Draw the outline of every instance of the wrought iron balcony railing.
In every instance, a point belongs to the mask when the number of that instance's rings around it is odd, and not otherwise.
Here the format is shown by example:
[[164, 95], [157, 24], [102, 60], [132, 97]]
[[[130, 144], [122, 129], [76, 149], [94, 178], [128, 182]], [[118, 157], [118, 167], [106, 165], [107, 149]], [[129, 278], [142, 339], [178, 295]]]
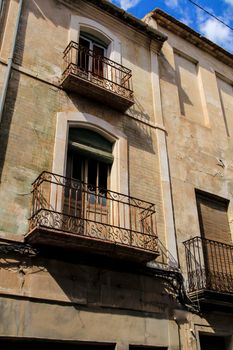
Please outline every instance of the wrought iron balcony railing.
[[190, 293], [194, 292], [207, 291], [222, 293], [233, 293], [233, 245], [228, 244], [207, 239], [199, 237], [195, 237], [184, 242], [185, 247], [188, 276], [188, 289]]
[[90, 96], [123, 111], [125, 110], [134, 104], [134, 100], [132, 84], [132, 74], [131, 70], [108, 58], [97, 54], [92, 50], [86, 48], [72, 41], [71, 41], [64, 52], [63, 60], [64, 64], [61, 84], [64, 88], [73, 90], [84, 95]]
[[[120, 247], [126, 247], [130, 255], [134, 249], [140, 259], [149, 260], [159, 255], [158, 250], [156, 233], [155, 210], [154, 204], [122, 194], [107, 190], [98, 188], [92, 185], [73, 179], [47, 172], [43, 172], [36, 180], [33, 184], [32, 214], [30, 220], [30, 231], [26, 237], [27, 241], [37, 243], [54, 244], [54, 240], [57, 240], [58, 245], [64, 244], [68, 238], [72, 237], [72, 245], [84, 247], [87, 242], [91, 246], [93, 250], [100, 248], [106, 251], [106, 246], [116, 250]], [[36, 240], [43, 231], [43, 239]], [[125, 251], [121, 253], [124, 255]]]

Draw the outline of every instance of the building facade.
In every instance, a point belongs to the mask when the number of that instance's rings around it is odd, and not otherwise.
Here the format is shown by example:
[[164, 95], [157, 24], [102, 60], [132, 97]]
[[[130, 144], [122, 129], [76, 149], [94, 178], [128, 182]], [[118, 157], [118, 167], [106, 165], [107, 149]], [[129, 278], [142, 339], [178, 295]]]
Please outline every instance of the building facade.
[[232, 299], [233, 285], [232, 274], [233, 270], [232, 251], [232, 187], [233, 183], [232, 168], [232, 146], [233, 86], [232, 55], [160, 10], [156, 10], [145, 18], [145, 21], [168, 36], [168, 40], [164, 44], [159, 57], [161, 98], [164, 123], [167, 133], [167, 142], [176, 233], [181, 269], [185, 277], [187, 290], [191, 299], [199, 305], [203, 317], [191, 315], [192, 320], [189, 328], [193, 330], [198, 339], [193, 338], [193, 342], [197, 342], [200, 349], [223, 349], [232, 348]]
[[159, 10], [151, 13], [141, 22], [107, 1], [29, 0], [0, 1], [0, 86], [1, 90], [0, 113], [0, 241], [0, 315], [0, 343], [24, 348], [55, 345], [60, 348], [95, 349], [196, 349], [232, 349], [233, 322], [232, 311], [232, 153], [232, 87], [233, 75], [231, 55]]

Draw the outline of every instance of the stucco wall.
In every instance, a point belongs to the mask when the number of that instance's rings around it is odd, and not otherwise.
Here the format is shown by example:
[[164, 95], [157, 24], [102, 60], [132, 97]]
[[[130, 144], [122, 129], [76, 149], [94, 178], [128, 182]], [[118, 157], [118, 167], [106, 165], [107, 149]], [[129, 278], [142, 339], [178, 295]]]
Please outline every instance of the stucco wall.
[[[93, 312], [70, 306], [55, 305], [43, 303], [39, 304], [28, 301], [21, 301], [21, 313], [18, 309], [18, 302], [8, 299], [1, 299], [1, 314], [5, 317], [5, 322], [1, 326], [0, 332], [4, 336], [11, 336], [16, 334], [20, 337], [33, 338], [44, 338], [52, 340], [87, 341], [106, 343], [116, 343], [118, 349], [127, 349], [130, 344], [143, 344], [153, 346], [168, 346], [168, 321], [164, 319], [146, 318], [135, 315], [129, 315], [122, 313], [114, 314], [108, 310], [97, 312]], [[17, 322], [13, 324], [11, 320], [17, 316]], [[174, 345], [173, 349], [178, 349]]]
[[[153, 109], [151, 84], [147, 84], [150, 79], [150, 39], [140, 33], [110, 16], [83, 2], [70, 6], [65, 6], [57, 1], [24, 1], [17, 40], [14, 62], [14, 70], [10, 81], [5, 110], [0, 131], [3, 142], [1, 153], [1, 198], [4, 198], [4, 205], [1, 209], [1, 230], [3, 237], [13, 233], [21, 235], [27, 232], [27, 219], [30, 214], [30, 185], [42, 170], [52, 170], [53, 155], [56, 127], [56, 117], [58, 112], [73, 112], [78, 111], [96, 116], [110, 123], [126, 134], [128, 141], [129, 194], [157, 204], [157, 220], [160, 237], [164, 242], [164, 224], [156, 134], [153, 128], [140, 121], [141, 118], [147, 123], [153, 123], [155, 118]], [[120, 42], [122, 64], [131, 69], [133, 74], [133, 84], [136, 102], [132, 109], [130, 117], [91, 100], [73, 93], [67, 93], [57, 88], [63, 67], [63, 52], [69, 41], [71, 16], [81, 16], [98, 21], [116, 36]], [[12, 18], [16, 17], [17, 4], [13, 0], [8, 13], [4, 39], [1, 46], [1, 66], [3, 68], [9, 54], [13, 25]], [[6, 216], [6, 212], [13, 212], [13, 217]]]
[[11, 337], [41, 339], [116, 343], [118, 349], [127, 349], [129, 344], [149, 346], [162, 346], [174, 350], [179, 348], [178, 330], [173, 310], [179, 306], [175, 299], [174, 289], [165, 280], [133, 271], [126, 267], [120, 270], [106, 265], [101, 265], [99, 260], [91, 260], [88, 265], [80, 261], [78, 257], [72, 261], [67, 262], [63, 251], [63, 258], [45, 258], [42, 252], [36, 257], [22, 257], [12, 254], [5, 255], [0, 261], [0, 295], [0, 311], [1, 316], [0, 329], [0, 343], [2, 337]]
[[[231, 68], [208, 54], [163, 28], [157, 28], [169, 36], [168, 40], [165, 44], [159, 59], [160, 65], [160, 77], [163, 113], [165, 126], [167, 131], [168, 153], [170, 165], [172, 190], [178, 247], [183, 273], [187, 272], [183, 246], [182, 242], [190, 238], [200, 235], [200, 231], [198, 217], [195, 194], [195, 188], [230, 200], [228, 216], [232, 232], [233, 209], [232, 205], [233, 183], [233, 168], [232, 157], [233, 147], [232, 134], [233, 130], [229, 131], [230, 135], [227, 134], [218, 90], [216, 74], [221, 74], [233, 82], [233, 72]], [[203, 114], [197, 107], [195, 120], [195, 110], [192, 110], [192, 116], [182, 114], [180, 104], [179, 93], [174, 53], [177, 49], [197, 62], [199, 79], [199, 89], [202, 96], [202, 106]], [[188, 90], [192, 93], [192, 80], [190, 79]]]

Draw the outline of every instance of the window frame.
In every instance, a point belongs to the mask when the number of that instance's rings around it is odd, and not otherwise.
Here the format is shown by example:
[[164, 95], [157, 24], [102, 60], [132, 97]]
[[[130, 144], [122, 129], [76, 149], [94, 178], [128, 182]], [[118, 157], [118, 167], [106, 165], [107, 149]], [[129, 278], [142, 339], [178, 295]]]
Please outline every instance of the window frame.
[[106, 52], [106, 56], [113, 61], [119, 64], [122, 64], [122, 55], [121, 48], [122, 44], [118, 37], [109, 29], [107, 27], [96, 21], [82, 16], [72, 15], [70, 22], [70, 26], [68, 38], [68, 44], [72, 41], [79, 42], [79, 39], [81, 31], [86, 32], [90, 30], [95, 32], [97, 36], [100, 35], [106, 38], [106, 41], [108, 41], [108, 48]]
[[68, 143], [69, 127], [85, 127], [98, 133], [103, 136], [114, 144], [112, 151], [113, 156], [115, 160], [112, 166], [110, 180], [111, 183], [110, 190], [127, 195], [129, 194], [129, 187], [128, 150], [128, 142], [127, 137], [121, 130], [104, 120], [88, 113], [76, 112], [57, 112], [57, 122], [54, 151], [52, 170], [53, 173], [65, 176], [66, 172], [66, 158]]
[[[94, 62], [94, 46], [95, 46], [102, 49], [103, 50], [103, 54], [102, 57], [107, 57], [107, 52], [106, 48], [97, 43], [96, 42], [89, 39], [84, 36], [80, 35], [79, 40], [80, 42], [80, 37], [83, 41], [84, 40], [89, 43], [89, 47], [88, 49], [92, 51], [93, 56], [88, 56], [88, 62], [87, 73], [90, 74], [96, 75], [95, 73]], [[102, 74], [97, 74], [98, 79], [99, 78], [102, 76], [105, 77], [106, 75], [104, 71], [104, 66], [102, 62], [103, 67], [102, 68]], [[84, 70], [85, 72], [85, 67]]]

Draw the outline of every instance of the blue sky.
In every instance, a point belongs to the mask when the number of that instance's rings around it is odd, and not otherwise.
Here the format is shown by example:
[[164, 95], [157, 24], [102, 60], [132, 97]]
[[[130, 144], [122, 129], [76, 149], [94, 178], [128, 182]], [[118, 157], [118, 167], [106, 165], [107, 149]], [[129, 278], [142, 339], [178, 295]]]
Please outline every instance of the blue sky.
[[[180, 21], [184, 23], [225, 49], [233, 53], [233, 31], [216, 20], [195, 6], [188, 0], [109, 0], [113, 3], [139, 18], [143, 18], [146, 14], [156, 8], [159, 8], [173, 16]], [[212, 14], [219, 18], [231, 27], [233, 27], [233, 0], [192, 0]]]

